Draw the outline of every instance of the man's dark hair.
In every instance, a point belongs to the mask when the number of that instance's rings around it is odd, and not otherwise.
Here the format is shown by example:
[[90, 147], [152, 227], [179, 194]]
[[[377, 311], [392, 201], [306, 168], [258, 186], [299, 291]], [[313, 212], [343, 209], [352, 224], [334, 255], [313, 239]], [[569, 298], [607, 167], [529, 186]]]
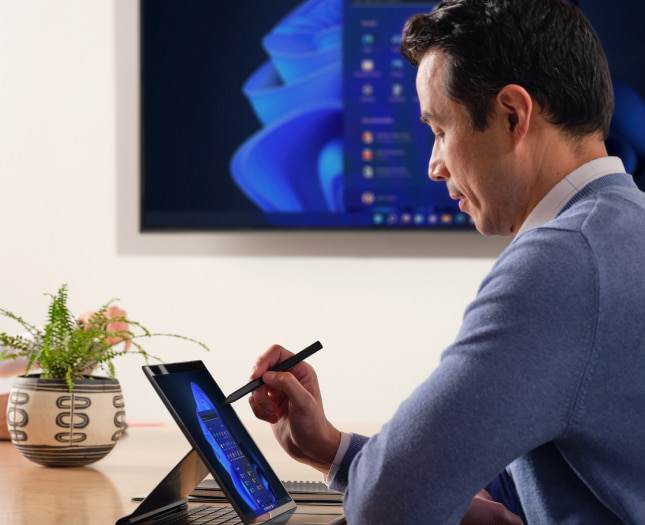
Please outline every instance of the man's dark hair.
[[559, 126], [574, 138], [599, 131], [607, 138], [614, 107], [613, 89], [607, 61], [598, 37], [579, 9], [565, 0], [443, 0], [432, 12], [411, 17], [404, 26], [400, 51], [416, 68], [428, 50], [438, 50], [446, 54], [449, 66], [444, 87], [446, 96], [464, 105], [471, 120], [472, 128], [481, 131], [486, 129], [492, 101], [499, 91], [508, 84], [516, 84], [525, 88], [541, 107], [545, 118], [551, 123]]

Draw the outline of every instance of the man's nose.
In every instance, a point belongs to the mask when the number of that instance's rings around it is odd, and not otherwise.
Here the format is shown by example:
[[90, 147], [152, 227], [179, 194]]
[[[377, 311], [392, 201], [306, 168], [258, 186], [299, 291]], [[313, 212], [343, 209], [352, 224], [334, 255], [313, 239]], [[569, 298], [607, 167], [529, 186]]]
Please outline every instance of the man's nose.
[[440, 154], [435, 146], [433, 146], [431, 157], [429, 162], [428, 173], [429, 177], [434, 181], [445, 181], [450, 176], [449, 172], [446, 167], [445, 163], [442, 159]]

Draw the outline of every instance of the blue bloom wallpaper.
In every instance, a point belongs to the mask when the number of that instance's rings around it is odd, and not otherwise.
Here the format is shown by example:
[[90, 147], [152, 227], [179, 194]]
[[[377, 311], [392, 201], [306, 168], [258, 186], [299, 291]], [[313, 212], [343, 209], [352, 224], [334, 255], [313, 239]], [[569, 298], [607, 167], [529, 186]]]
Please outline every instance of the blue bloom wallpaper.
[[261, 40], [269, 59], [253, 73], [243, 87], [243, 91], [262, 125], [261, 129], [251, 137], [235, 152], [231, 165], [232, 175], [239, 187], [263, 210], [269, 212], [342, 211], [342, 127], [342, 31], [341, 0], [310, 0], [302, 4], [286, 16]]
[[[398, 35], [405, 19], [413, 13], [431, 10], [435, 2], [348, 0], [274, 0], [270, 2], [215, 3], [197, 0], [141, 0], [142, 57], [142, 230], [261, 229], [472, 229], [472, 223], [447, 196], [443, 185], [430, 182], [426, 172], [432, 144], [432, 136], [419, 122], [413, 68], [398, 55]], [[645, 17], [645, 3], [634, 0], [576, 0], [598, 33], [608, 56], [614, 82], [616, 109], [607, 146], [611, 154], [619, 155], [640, 186], [645, 189], [645, 51], [640, 33]]]

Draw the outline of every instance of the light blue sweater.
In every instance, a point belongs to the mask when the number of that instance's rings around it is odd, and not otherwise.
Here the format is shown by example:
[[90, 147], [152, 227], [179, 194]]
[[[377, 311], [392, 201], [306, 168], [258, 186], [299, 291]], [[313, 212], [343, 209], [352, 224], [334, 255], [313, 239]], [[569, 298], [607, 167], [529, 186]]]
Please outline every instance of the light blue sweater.
[[379, 434], [369, 439], [356, 434], [331, 487], [345, 491], [345, 512], [351, 525], [457, 524], [475, 494], [508, 465], [529, 524], [584, 524], [645, 523], [645, 194], [639, 191], [628, 174], [611, 174], [594, 181], [577, 194], [556, 219], [517, 237], [500, 257], [467, 310], [456, 342], [446, 349], [436, 370], [405, 400]]

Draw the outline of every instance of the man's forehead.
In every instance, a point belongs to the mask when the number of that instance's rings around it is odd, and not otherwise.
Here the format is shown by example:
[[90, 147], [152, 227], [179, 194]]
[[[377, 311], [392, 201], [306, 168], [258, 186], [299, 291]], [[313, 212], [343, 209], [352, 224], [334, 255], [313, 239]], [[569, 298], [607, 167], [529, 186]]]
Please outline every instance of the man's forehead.
[[443, 51], [436, 49], [430, 49], [424, 55], [419, 64], [417, 78], [427, 82], [437, 77], [442, 79], [446, 72], [448, 63], [448, 58]]
[[441, 52], [432, 50], [425, 54], [419, 65], [417, 76], [417, 89], [421, 106], [421, 121], [425, 123], [430, 123], [440, 121], [442, 117], [441, 104], [437, 104], [439, 98], [444, 98], [443, 81], [445, 73], [446, 63], [445, 55]]

